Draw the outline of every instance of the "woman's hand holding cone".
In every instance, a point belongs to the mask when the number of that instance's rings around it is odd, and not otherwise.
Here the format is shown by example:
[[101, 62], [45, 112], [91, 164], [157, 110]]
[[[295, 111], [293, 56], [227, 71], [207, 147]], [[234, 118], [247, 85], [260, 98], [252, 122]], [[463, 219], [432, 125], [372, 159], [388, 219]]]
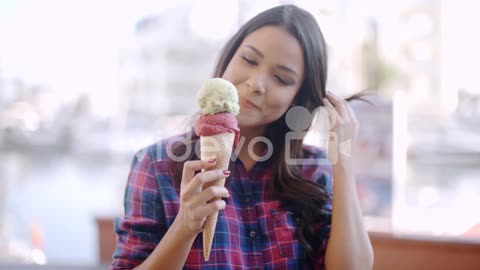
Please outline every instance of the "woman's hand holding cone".
[[208, 203], [212, 198], [226, 197], [230, 196], [228, 191], [225, 187], [219, 186], [211, 186], [203, 190], [203, 185], [229, 176], [229, 171], [222, 170], [200, 171], [203, 169], [213, 168], [217, 160], [204, 161], [198, 160], [185, 162], [183, 169], [180, 196], [180, 208], [177, 217], [182, 225], [186, 232], [194, 236], [201, 232], [205, 221], [208, 216], [226, 207], [225, 201], [221, 200], [216, 200]]

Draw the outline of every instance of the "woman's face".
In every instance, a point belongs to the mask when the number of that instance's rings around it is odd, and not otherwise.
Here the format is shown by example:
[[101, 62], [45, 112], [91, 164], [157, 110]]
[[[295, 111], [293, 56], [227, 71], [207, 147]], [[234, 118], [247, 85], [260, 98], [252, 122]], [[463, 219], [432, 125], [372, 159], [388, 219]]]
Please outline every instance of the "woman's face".
[[304, 79], [304, 62], [302, 49], [300, 44], [294, 37], [281, 27], [265, 26], [254, 31], [245, 38], [229, 63], [222, 77], [233, 83], [238, 91], [240, 106], [240, 112], [238, 119], [240, 128], [253, 127], [262, 128], [280, 118], [290, 106]]

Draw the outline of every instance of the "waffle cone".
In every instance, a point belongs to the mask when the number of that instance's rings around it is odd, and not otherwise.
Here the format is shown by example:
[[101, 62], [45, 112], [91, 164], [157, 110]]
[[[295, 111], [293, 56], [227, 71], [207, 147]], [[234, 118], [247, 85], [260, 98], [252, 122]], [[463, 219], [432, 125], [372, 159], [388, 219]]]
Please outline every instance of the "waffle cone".
[[[215, 166], [207, 170], [216, 170], [218, 169], [227, 170], [229, 165], [232, 150], [235, 137], [235, 133], [222, 133], [217, 135], [207, 136], [200, 136], [200, 144], [201, 160], [209, 160], [213, 158], [217, 159]], [[210, 253], [219, 212], [215, 212], [213, 215], [208, 216], [203, 226], [203, 248], [205, 261], [208, 261]], [[216, 181], [205, 184], [202, 189], [205, 189], [211, 186], [224, 186], [225, 182], [225, 177]], [[209, 203], [221, 199], [219, 198], [213, 198]]]

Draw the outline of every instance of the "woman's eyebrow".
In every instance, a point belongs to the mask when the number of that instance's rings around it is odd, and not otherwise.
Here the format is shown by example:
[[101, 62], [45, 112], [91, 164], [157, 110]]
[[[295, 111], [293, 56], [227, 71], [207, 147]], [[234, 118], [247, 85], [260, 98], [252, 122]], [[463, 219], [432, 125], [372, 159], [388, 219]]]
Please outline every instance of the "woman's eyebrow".
[[249, 48], [252, 50], [261, 57], [263, 58], [264, 56], [258, 49], [251, 45], [247, 45], [244, 47]]
[[[275, 66], [280, 69], [293, 74], [297, 76], [298, 76], [298, 73], [294, 70], [293, 69], [283, 65], [278, 64], [278, 65]], [[250, 49], [254, 51], [259, 57], [263, 58], [264, 56], [257, 48], [252, 45], [245, 45], [245, 47]]]

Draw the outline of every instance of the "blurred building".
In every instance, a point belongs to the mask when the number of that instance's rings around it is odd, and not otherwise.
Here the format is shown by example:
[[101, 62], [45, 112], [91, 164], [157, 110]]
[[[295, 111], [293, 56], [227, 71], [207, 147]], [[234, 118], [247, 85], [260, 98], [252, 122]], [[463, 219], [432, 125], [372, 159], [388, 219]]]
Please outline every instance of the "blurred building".
[[6, 97], [5, 99], [5, 97], [4, 82], [2, 70], [0, 67], [0, 111], [1, 111], [4, 105]]
[[[441, 1], [425, 0], [423, 1], [417, 1], [406, 6], [399, 14], [399, 19], [403, 29], [402, 38], [400, 45], [400, 57], [395, 61], [402, 66], [402, 72], [405, 76], [407, 89], [415, 106], [411, 109], [416, 109], [417, 114], [420, 111], [424, 113], [433, 112], [438, 108], [435, 101], [440, 101], [441, 96], [440, 73], [441, 61], [440, 46], [441, 42], [440, 35], [441, 31], [440, 16]], [[425, 106], [436, 106], [430, 110], [426, 110]]]
[[190, 17], [191, 7], [176, 7], [172, 10], [167, 10], [161, 14], [143, 18], [136, 24], [134, 37], [129, 46], [122, 54], [120, 71], [122, 96], [125, 98], [124, 105], [129, 114], [144, 117], [157, 117], [163, 115], [173, 115], [193, 113], [195, 109], [195, 98], [196, 92], [204, 81], [212, 75], [214, 62], [220, 48], [220, 44], [194, 36], [190, 27]]

